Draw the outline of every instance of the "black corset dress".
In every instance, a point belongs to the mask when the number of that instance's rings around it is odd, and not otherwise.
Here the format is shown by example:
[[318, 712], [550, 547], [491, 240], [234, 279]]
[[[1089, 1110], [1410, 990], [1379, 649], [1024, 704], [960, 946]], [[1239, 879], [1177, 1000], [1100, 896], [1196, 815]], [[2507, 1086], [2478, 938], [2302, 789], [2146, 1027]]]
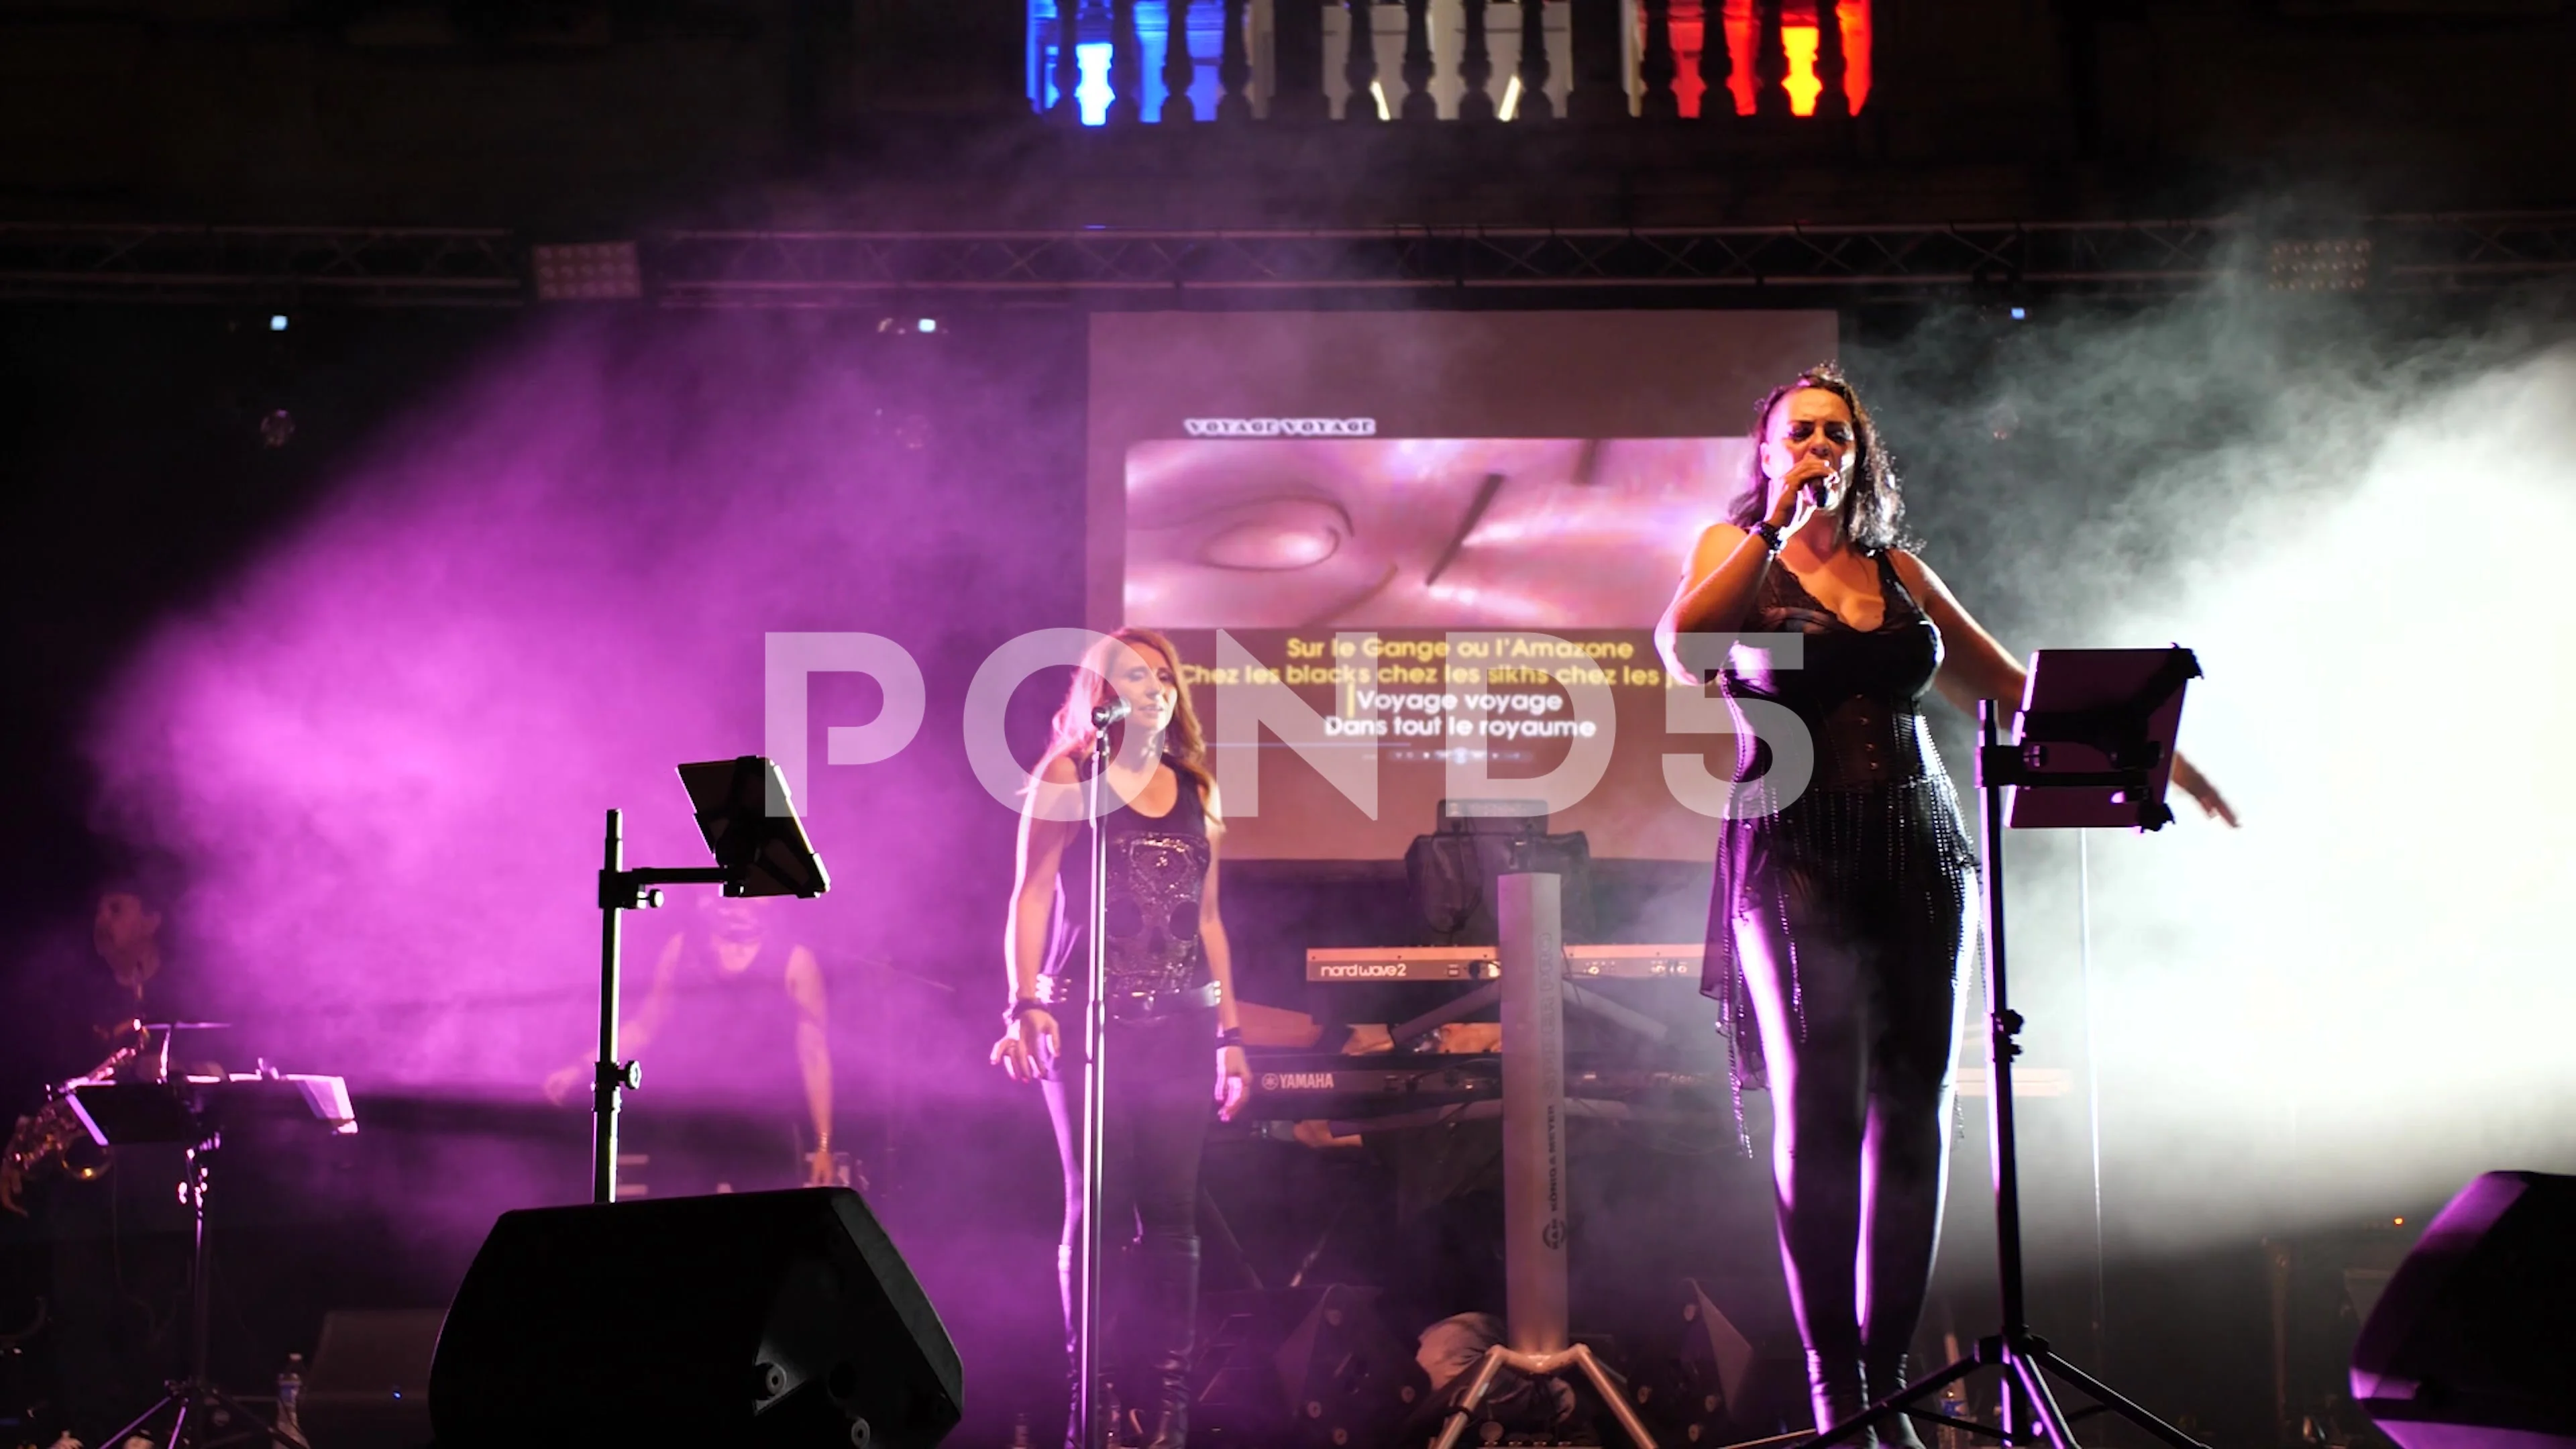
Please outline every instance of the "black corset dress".
[[1732, 1043], [1737, 1088], [1761, 1088], [1766, 1080], [1760, 1041], [1738, 961], [1733, 923], [1756, 911], [1777, 920], [1790, 943], [1792, 1017], [1803, 1036], [1805, 1004], [1796, 979], [1797, 936], [1789, 932], [1791, 900], [1836, 922], [1839, 934], [1868, 956], [1891, 995], [1940, 1009], [1957, 962], [1974, 859], [1954, 791], [1918, 711], [1943, 658], [1942, 641], [1882, 551], [1876, 559], [1885, 611], [1878, 629], [1856, 631], [1809, 594], [1787, 568], [1773, 564], [1760, 585], [1742, 632], [1804, 635], [1802, 668], [1775, 668], [1772, 651], [1741, 639], [1733, 646], [1721, 683], [1728, 700], [1769, 700], [1793, 712], [1814, 742], [1814, 772], [1805, 789], [1784, 803], [1770, 778], [1769, 748], [1739, 726], [1739, 778], [1753, 777], [1719, 841], [1702, 990], [1720, 1003], [1720, 1024]]
[[[1107, 864], [1107, 980], [1113, 1018], [1134, 1012], [1157, 1017], [1176, 1007], [1200, 1004], [1180, 997], [1205, 987], [1212, 979], [1199, 926], [1202, 896], [1212, 856], [1201, 786], [1193, 775], [1174, 767], [1178, 788], [1173, 808], [1162, 816], [1148, 816], [1122, 804], [1103, 817]], [[1067, 844], [1057, 903], [1056, 996], [1065, 1000], [1080, 994], [1083, 965], [1072, 949], [1086, 923], [1089, 896], [1078, 861], [1088, 862], [1091, 843], [1086, 829]]]

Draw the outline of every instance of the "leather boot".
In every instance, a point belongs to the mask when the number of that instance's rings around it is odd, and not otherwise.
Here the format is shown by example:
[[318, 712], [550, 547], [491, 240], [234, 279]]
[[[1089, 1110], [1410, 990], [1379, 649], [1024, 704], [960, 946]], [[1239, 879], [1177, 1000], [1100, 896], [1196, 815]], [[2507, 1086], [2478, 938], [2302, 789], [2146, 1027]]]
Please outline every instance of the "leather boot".
[[[1862, 1368], [1857, 1358], [1824, 1358], [1811, 1349], [1807, 1355], [1812, 1408], [1818, 1434], [1859, 1415], [1869, 1404], [1869, 1394], [1864, 1381]], [[1841, 1441], [1845, 1449], [1880, 1449], [1874, 1426], [1864, 1428], [1858, 1435]]]
[[[1130, 1449], [1134, 1440], [1127, 1428], [1116, 1391], [1104, 1376], [1099, 1409], [1105, 1424], [1105, 1449]], [[1077, 1374], [1069, 1373], [1065, 1449], [1087, 1449], [1081, 1434], [1081, 1390]]]
[[[1081, 1422], [1083, 1387], [1080, 1377], [1080, 1336], [1079, 1271], [1072, 1247], [1059, 1248], [1059, 1282], [1065, 1321], [1067, 1412], [1064, 1440], [1065, 1449], [1090, 1449], [1084, 1442]], [[1107, 1373], [1103, 1374], [1097, 1387], [1102, 1399], [1097, 1409], [1107, 1425], [1105, 1444], [1114, 1449], [1123, 1441], [1116, 1418], [1116, 1402]]]
[[1149, 1408], [1154, 1429], [1146, 1449], [1185, 1449], [1200, 1261], [1199, 1245], [1194, 1240], [1184, 1244], [1156, 1244], [1145, 1254], [1145, 1314], [1151, 1336], [1148, 1345], [1149, 1367], [1155, 1400]]
[[[1899, 1392], [1909, 1381], [1908, 1355], [1901, 1351], [1893, 1354], [1870, 1353], [1865, 1360], [1866, 1381], [1873, 1395], [1882, 1396]], [[1880, 1443], [1890, 1449], [1925, 1449], [1909, 1415], [1898, 1413], [1879, 1421], [1874, 1427]]]

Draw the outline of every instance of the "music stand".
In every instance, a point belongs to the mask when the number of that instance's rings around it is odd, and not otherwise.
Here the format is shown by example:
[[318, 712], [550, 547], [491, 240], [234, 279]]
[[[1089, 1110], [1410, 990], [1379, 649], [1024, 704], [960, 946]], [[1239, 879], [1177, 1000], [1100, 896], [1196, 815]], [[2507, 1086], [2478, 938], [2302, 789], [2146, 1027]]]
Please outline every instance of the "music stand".
[[615, 1201], [618, 1128], [622, 1091], [640, 1087], [639, 1063], [618, 1061], [622, 916], [627, 910], [658, 908], [664, 901], [659, 884], [717, 884], [727, 897], [818, 896], [829, 890], [829, 875], [807, 838], [776, 764], [763, 757], [746, 755], [734, 759], [682, 764], [676, 767], [716, 866], [628, 869], [624, 863], [621, 809], [608, 809], [597, 902], [603, 914], [599, 1056], [594, 1065], [594, 1202]]
[[143, 1045], [149, 1048], [150, 1056], [132, 1070], [140, 1079], [158, 1082], [168, 1082], [172, 1076], [171, 1054], [174, 1043], [174, 1034], [179, 1031], [228, 1030], [232, 1024], [223, 1022], [137, 1022], [129, 1024], [145, 1034]]
[[1870, 1425], [1896, 1414], [2019, 1443], [2033, 1438], [2028, 1425], [1987, 1426], [1917, 1407], [1969, 1374], [1991, 1367], [2005, 1375], [2005, 1401], [2018, 1388], [2039, 1434], [2053, 1449], [2077, 1449], [2069, 1418], [2056, 1402], [2045, 1377], [2053, 1374], [2095, 1400], [2098, 1408], [2119, 1414], [2174, 1449], [2208, 1447], [2069, 1363], [2030, 1328], [2026, 1306], [2012, 1073], [2023, 1018], [2009, 1007], [2002, 838], [2008, 817], [2010, 828], [2123, 826], [2156, 831], [2173, 818], [2162, 797], [2170, 777], [2185, 685], [2202, 673], [2191, 651], [2177, 645], [2164, 649], [2038, 651], [2026, 681], [2018, 740], [2001, 742], [1995, 700], [1980, 700], [1976, 778], [1980, 799], [1981, 870], [1988, 950], [1990, 1080], [1988, 1101], [2002, 1318], [2000, 1331], [1977, 1342], [1968, 1355], [1871, 1403], [1863, 1412], [1806, 1440], [1801, 1449], [1817, 1449], [1854, 1439]]
[[223, 1441], [267, 1439], [304, 1449], [308, 1443], [293, 1426], [273, 1424], [214, 1383], [209, 1369], [211, 1281], [207, 1218], [208, 1160], [221, 1144], [220, 1126], [235, 1104], [271, 1116], [287, 1091], [294, 1091], [305, 1111], [297, 1115], [327, 1123], [337, 1135], [357, 1130], [342, 1078], [251, 1073], [228, 1077], [187, 1077], [175, 1081], [80, 1083], [66, 1091], [74, 1112], [99, 1146], [178, 1143], [185, 1147], [186, 1174], [180, 1190], [192, 1216], [190, 1359], [186, 1377], [168, 1383], [163, 1396], [102, 1442], [121, 1445], [166, 1410], [173, 1415], [163, 1449], [188, 1449], [217, 1442], [209, 1434], [223, 1412], [235, 1417], [219, 1431]]

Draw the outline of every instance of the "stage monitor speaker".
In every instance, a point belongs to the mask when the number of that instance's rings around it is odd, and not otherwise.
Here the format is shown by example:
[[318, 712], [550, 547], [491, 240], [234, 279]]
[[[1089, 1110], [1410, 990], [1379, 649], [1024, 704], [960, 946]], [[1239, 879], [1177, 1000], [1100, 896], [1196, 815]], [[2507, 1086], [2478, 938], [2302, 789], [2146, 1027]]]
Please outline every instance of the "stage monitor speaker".
[[433, 1439], [428, 1405], [430, 1373], [443, 1315], [438, 1309], [421, 1310], [339, 1310], [326, 1313], [299, 1403], [299, 1426], [314, 1449], [420, 1449]]
[[2568, 1390], [2576, 1365], [2576, 1177], [2496, 1171], [2476, 1178], [2434, 1218], [2382, 1291], [2359, 1335], [2350, 1365], [2352, 1394], [2383, 1432], [2406, 1449], [2576, 1449], [2576, 1400]]
[[889, 1449], [931, 1449], [962, 1415], [959, 1361], [944, 1328], [898, 1253], [857, 1194], [838, 1187], [523, 1210], [500, 1217], [461, 1285], [439, 1340], [431, 1381], [431, 1411], [439, 1449], [514, 1449], [518, 1446], [624, 1442]]
[[1202, 1331], [1194, 1398], [1198, 1425], [1231, 1442], [1351, 1445], [1394, 1442], [1394, 1430], [1423, 1398], [1424, 1378], [1410, 1346], [1387, 1329], [1378, 1310], [1379, 1288], [1321, 1284], [1305, 1288], [1201, 1295]]
[[1678, 1335], [1649, 1345], [1647, 1357], [1635, 1366], [1632, 1376], [1638, 1406], [1659, 1428], [1691, 1443], [1723, 1441], [1718, 1437], [1739, 1426], [1746, 1401], [1745, 1384], [1757, 1355], [1753, 1344], [1727, 1319], [1697, 1280], [1683, 1279], [1678, 1287]]

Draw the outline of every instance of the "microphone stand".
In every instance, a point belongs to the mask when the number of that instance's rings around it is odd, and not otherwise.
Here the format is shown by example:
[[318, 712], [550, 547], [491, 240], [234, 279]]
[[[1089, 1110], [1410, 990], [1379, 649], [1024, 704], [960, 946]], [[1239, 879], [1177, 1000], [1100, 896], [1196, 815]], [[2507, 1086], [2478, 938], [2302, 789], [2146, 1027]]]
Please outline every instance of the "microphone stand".
[[1106, 1449], [1110, 1424], [1100, 1384], [1102, 1362], [1099, 1341], [1103, 1316], [1100, 1272], [1104, 1256], [1102, 1171], [1105, 1147], [1107, 953], [1105, 931], [1107, 904], [1107, 854], [1103, 809], [1110, 745], [1108, 726], [1129, 713], [1123, 701], [1114, 701], [1093, 711], [1092, 767], [1085, 782], [1085, 805], [1090, 827], [1090, 877], [1083, 1043], [1085, 1071], [1082, 1140], [1083, 1189], [1078, 1298], [1080, 1325], [1077, 1347], [1077, 1406], [1083, 1449]]

